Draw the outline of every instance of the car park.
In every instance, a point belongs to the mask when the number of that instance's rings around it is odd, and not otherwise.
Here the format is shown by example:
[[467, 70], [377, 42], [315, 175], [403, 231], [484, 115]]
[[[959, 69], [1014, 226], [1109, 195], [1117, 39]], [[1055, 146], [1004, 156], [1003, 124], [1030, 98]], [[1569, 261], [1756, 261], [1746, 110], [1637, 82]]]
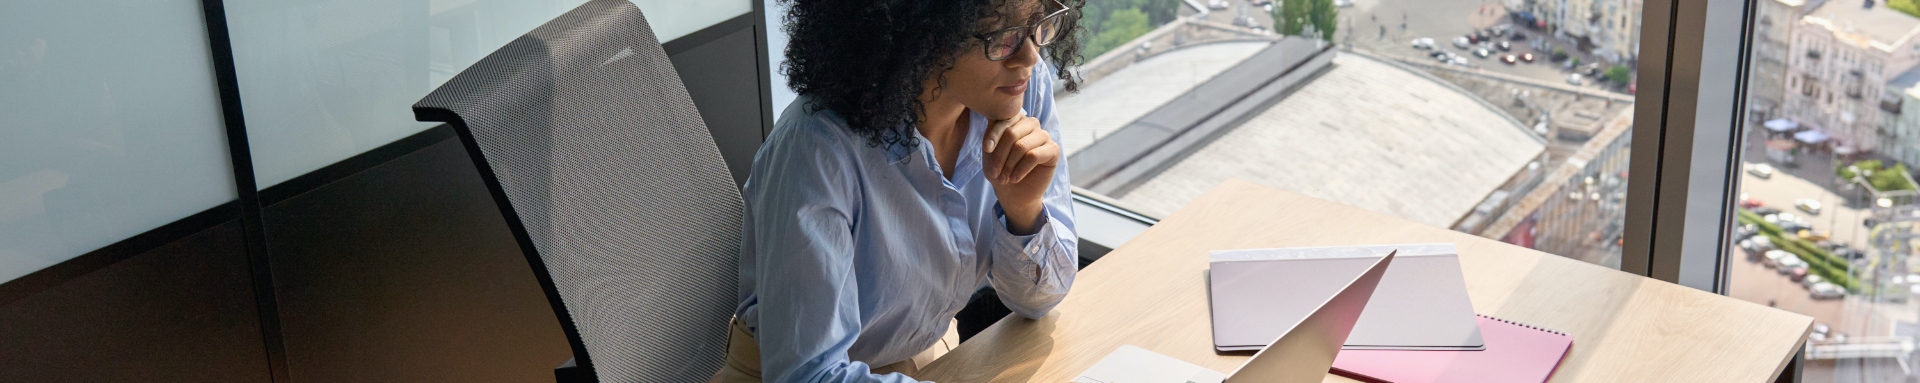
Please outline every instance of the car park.
[[1795, 201], [1794, 206], [1798, 209], [1813, 215], [1819, 215], [1822, 210], [1822, 204], [1817, 200], [1801, 198]]
[[1769, 179], [1775, 173], [1775, 168], [1768, 164], [1760, 163], [1753, 164], [1749, 164], [1746, 168], [1748, 173], [1763, 179]]

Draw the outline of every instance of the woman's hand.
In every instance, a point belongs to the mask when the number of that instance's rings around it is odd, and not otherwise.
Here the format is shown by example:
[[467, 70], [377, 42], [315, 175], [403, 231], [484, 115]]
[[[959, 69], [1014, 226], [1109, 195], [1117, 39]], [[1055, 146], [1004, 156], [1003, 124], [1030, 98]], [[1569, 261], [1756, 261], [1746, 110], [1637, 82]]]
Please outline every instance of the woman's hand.
[[992, 185], [1006, 216], [1008, 229], [1017, 235], [1028, 235], [1037, 231], [1035, 224], [1044, 209], [1043, 197], [1053, 178], [1061, 150], [1048, 133], [1041, 126], [1038, 120], [1023, 114], [1013, 119], [994, 121], [983, 140], [984, 176]]

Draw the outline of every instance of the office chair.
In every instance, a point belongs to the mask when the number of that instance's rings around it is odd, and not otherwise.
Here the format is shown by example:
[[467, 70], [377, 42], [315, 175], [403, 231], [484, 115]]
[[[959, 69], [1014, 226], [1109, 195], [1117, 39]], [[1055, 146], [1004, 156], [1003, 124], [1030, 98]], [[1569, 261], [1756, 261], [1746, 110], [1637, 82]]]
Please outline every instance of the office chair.
[[705, 380], [723, 364], [729, 320], [736, 303], [738, 249], [741, 244], [743, 203], [723, 159], [676, 72], [640, 10], [626, 0], [594, 0], [556, 18], [478, 61], [412, 106], [418, 120], [446, 122], [457, 131], [539, 281], [571, 345], [575, 359], [555, 371], [559, 381], [657, 382]]

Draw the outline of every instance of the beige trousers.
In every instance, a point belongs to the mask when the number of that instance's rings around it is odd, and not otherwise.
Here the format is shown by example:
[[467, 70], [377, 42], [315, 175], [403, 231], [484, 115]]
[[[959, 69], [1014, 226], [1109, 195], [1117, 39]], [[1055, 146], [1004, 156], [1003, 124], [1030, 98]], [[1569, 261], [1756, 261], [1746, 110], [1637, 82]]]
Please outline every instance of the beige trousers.
[[[709, 383], [762, 383], [760, 357], [760, 353], [756, 341], [739, 320], [732, 320], [731, 325], [726, 363], [710, 378]], [[875, 374], [901, 373], [911, 377], [921, 368], [946, 353], [959, 343], [955, 325], [950, 324], [947, 333], [934, 345], [907, 360], [874, 368], [870, 371]]]

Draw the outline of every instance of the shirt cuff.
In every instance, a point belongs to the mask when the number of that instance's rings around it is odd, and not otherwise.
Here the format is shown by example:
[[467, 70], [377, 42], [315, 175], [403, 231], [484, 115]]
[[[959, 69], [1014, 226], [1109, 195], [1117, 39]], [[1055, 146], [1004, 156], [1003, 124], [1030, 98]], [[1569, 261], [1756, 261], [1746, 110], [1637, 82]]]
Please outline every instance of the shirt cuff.
[[1013, 265], [1018, 265], [1019, 274], [1031, 278], [1034, 284], [1046, 284], [1046, 272], [1048, 260], [1062, 257], [1050, 256], [1050, 254], [1058, 251], [1054, 246], [1057, 241], [1057, 229], [1049, 211], [1043, 210], [1035, 222], [1036, 231], [1029, 235], [1014, 235], [1008, 227], [1004, 211], [995, 206], [998, 217], [995, 221], [997, 225], [996, 253], [1002, 257], [1001, 261], [1014, 261]]

